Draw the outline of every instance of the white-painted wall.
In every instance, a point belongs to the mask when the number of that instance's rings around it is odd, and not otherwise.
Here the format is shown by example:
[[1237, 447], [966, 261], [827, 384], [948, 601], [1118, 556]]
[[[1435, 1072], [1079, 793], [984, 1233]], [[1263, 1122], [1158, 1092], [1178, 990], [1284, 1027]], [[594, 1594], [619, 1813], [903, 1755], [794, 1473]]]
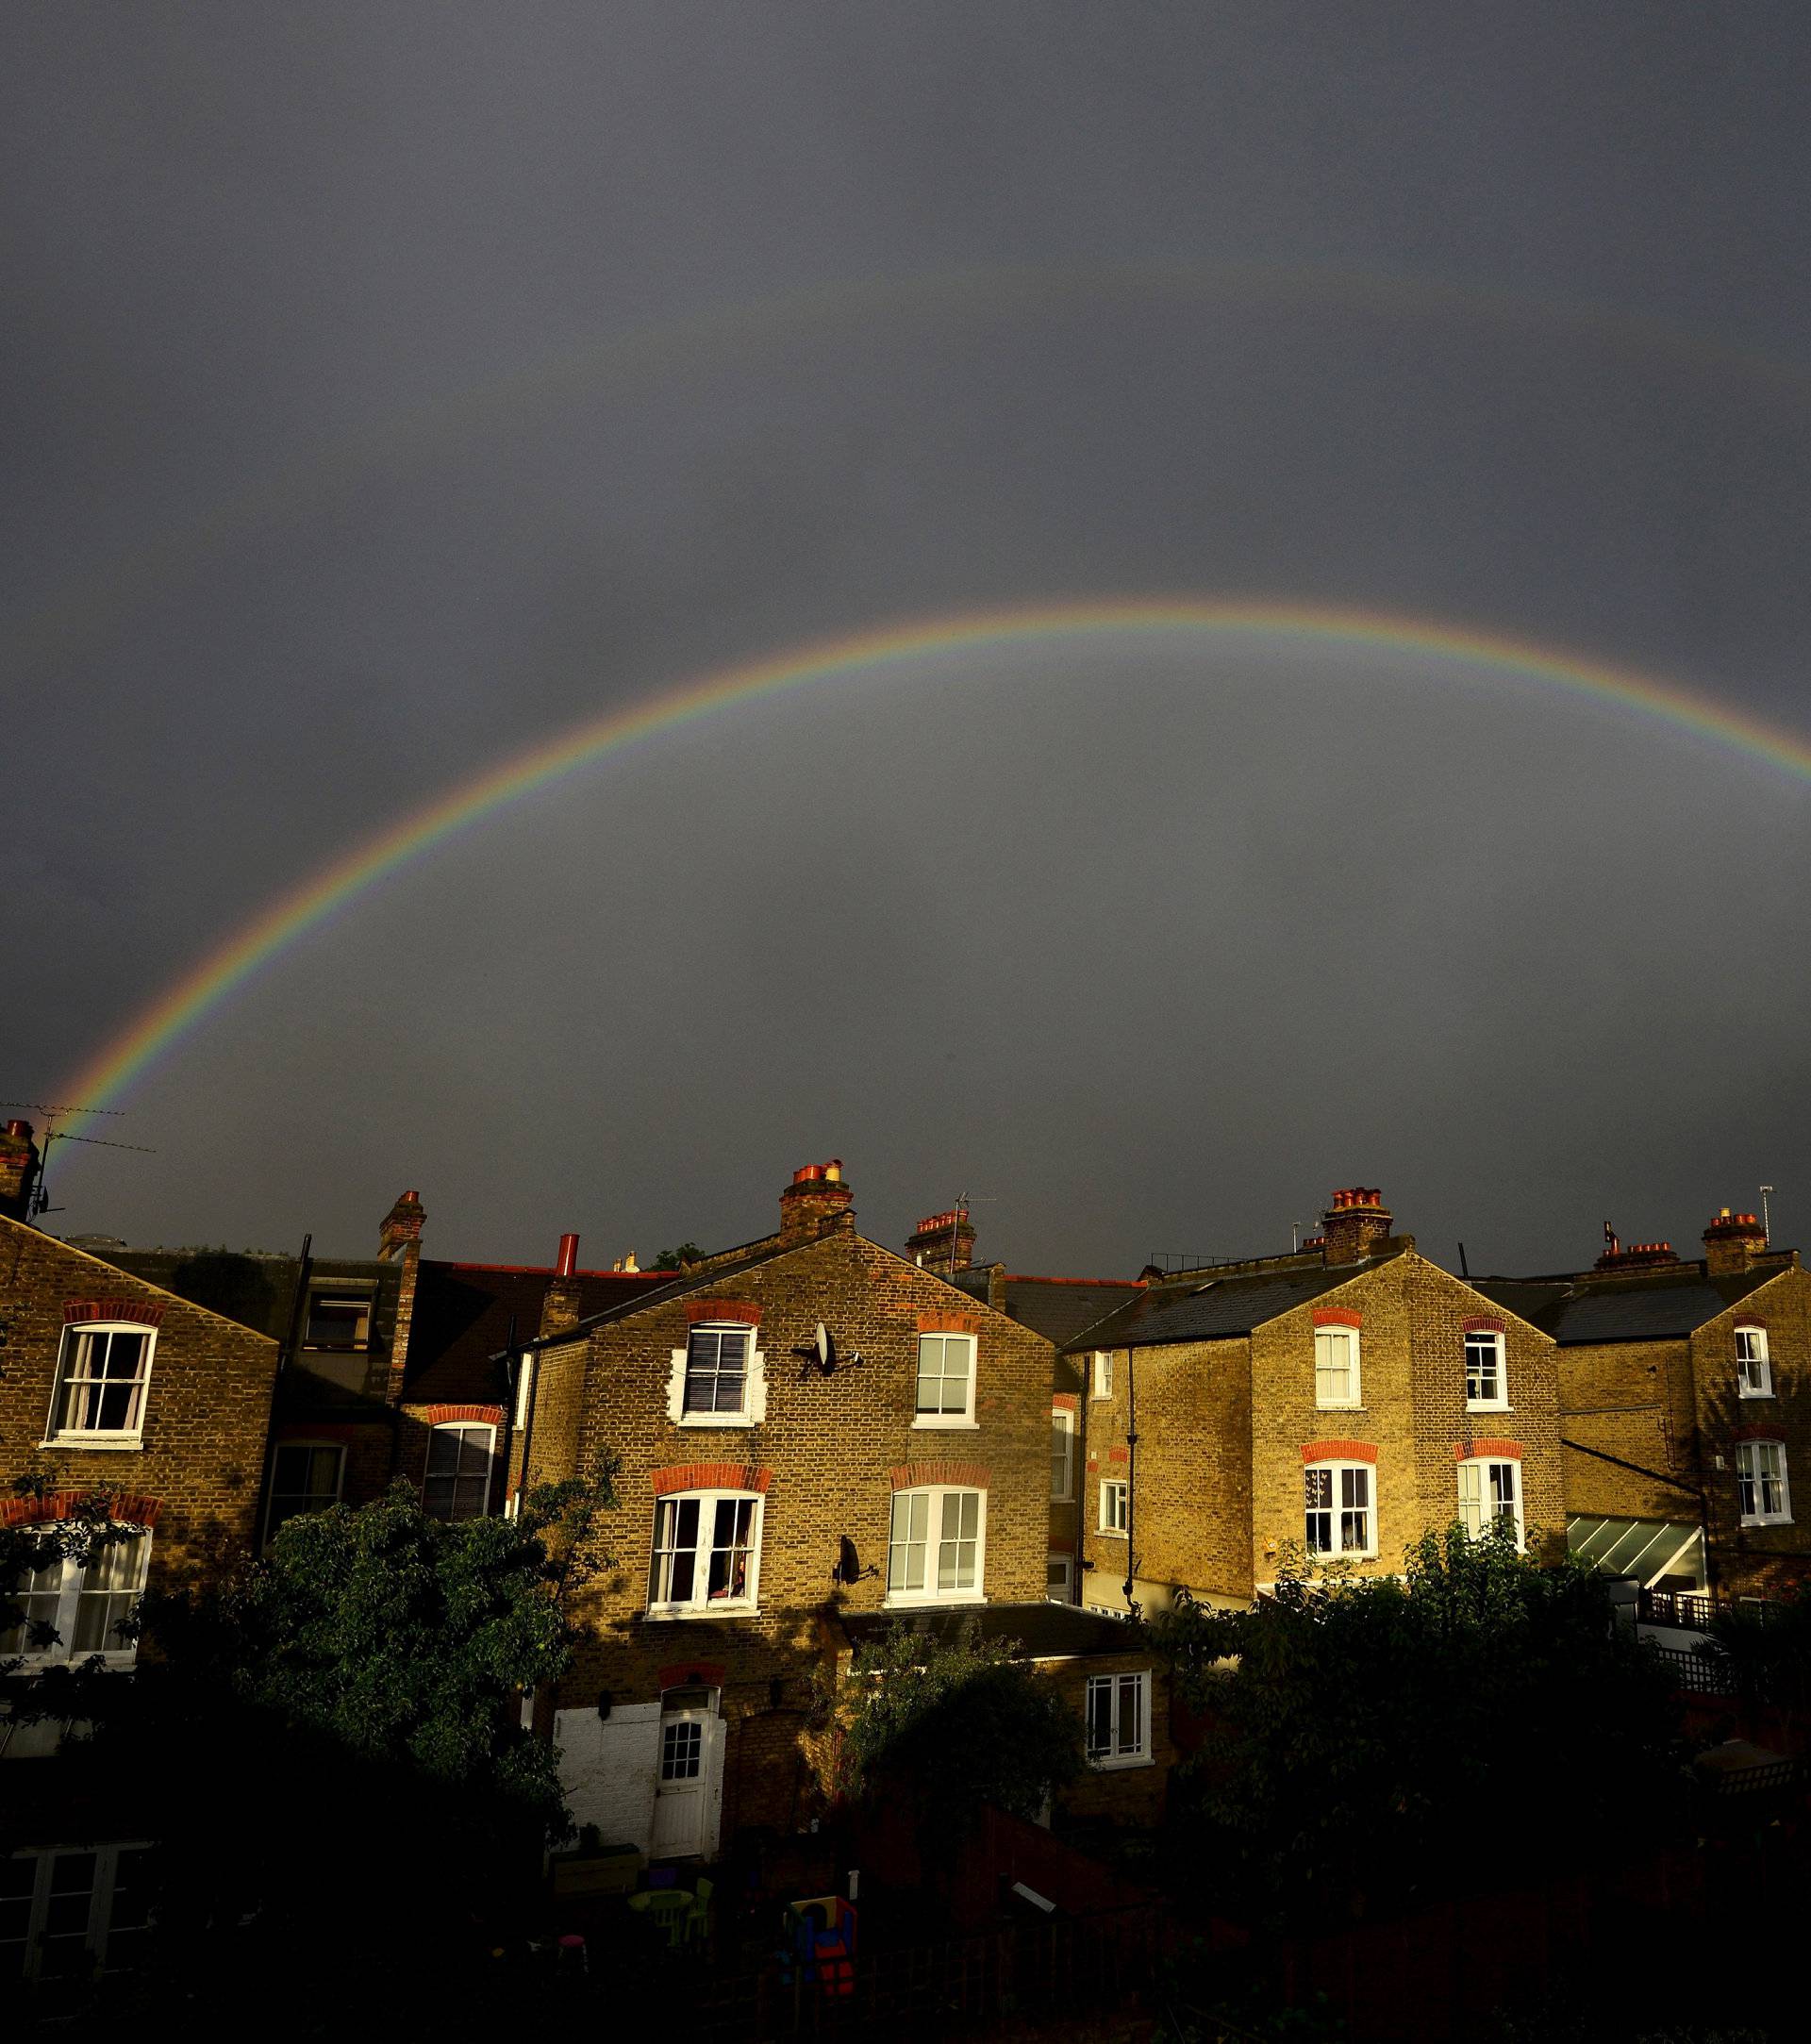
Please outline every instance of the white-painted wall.
[[594, 1708], [557, 1711], [554, 1734], [560, 1752], [560, 1775], [575, 1824], [595, 1823], [605, 1844], [632, 1843], [646, 1853], [652, 1838], [654, 1800], [659, 1762], [660, 1703], [656, 1702], [614, 1705], [608, 1720], [600, 1720]]

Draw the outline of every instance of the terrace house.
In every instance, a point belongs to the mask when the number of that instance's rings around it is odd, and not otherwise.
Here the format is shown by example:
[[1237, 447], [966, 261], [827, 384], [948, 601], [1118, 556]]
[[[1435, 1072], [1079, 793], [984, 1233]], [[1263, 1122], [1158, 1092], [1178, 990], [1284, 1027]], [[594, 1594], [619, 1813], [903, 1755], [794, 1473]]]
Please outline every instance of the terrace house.
[[1132, 1299], [1067, 1344], [1080, 1375], [1081, 1601], [1092, 1610], [1162, 1609], [1183, 1587], [1201, 1601], [1242, 1608], [1294, 1557], [1344, 1563], [1362, 1575], [1397, 1571], [1404, 1547], [1427, 1531], [1506, 1520], [1526, 1545], [1553, 1549], [1563, 1537], [1557, 1355], [1550, 1335], [1421, 1255], [1371, 1188], [1337, 1192], [1321, 1235], [1289, 1255], [1166, 1276], [1155, 1274]]
[[1169, 1754], [1167, 1713], [1149, 1657], [1129, 1652], [1121, 1629], [1047, 1604], [1053, 1345], [994, 1307], [856, 1233], [849, 1182], [835, 1162], [800, 1171], [783, 1191], [778, 1232], [688, 1268], [656, 1290], [526, 1346], [520, 1373], [510, 1490], [617, 1466], [618, 1510], [604, 1522], [611, 1561], [585, 1576], [568, 1607], [582, 1635], [573, 1668], [536, 1720], [558, 1740], [574, 1816], [659, 1856], [713, 1856], [739, 1832], [803, 1829], [818, 1808], [802, 1742], [815, 1679], [847, 1665], [856, 1647], [899, 1619], [923, 1629], [972, 1619], [985, 1635], [1019, 1638], [1073, 1703], [1096, 1765], [1066, 1805], [1078, 1815], [1154, 1816]]

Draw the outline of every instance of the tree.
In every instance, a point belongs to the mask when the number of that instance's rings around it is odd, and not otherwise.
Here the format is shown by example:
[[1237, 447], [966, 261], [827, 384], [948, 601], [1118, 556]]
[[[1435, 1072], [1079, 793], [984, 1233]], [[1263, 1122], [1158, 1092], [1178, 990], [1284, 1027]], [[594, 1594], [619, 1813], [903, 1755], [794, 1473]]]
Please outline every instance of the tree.
[[656, 1271], [676, 1271], [690, 1264], [695, 1264], [704, 1260], [705, 1253], [693, 1242], [689, 1240], [673, 1249], [662, 1250], [651, 1268]]
[[856, 1652], [850, 1671], [825, 1701], [825, 1722], [819, 1734], [820, 1770], [825, 1788], [861, 1802], [902, 1796], [938, 1827], [965, 1827], [989, 1802], [1027, 1819], [1038, 1815], [1053, 1790], [1072, 1779], [1082, 1766], [1082, 1727], [1078, 1715], [1010, 1640], [982, 1640], [972, 1620], [953, 1638], [917, 1631], [898, 1621], [876, 1642]]
[[1341, 1911], [1354, 1896], [1404, 1898], [1453, 1885], [1501, 1886], [1549, 1853], [1553, 1836], [1589, 1835], [1626, 1845], [1668, 1820], [1680, 1805], [1677, 1704], [1648, 1651], [1614, 1626], [1603, 1579], [1570, 1558], [1550, 1568], [1518, 1552], [1507, 1527], [1475, 1539], [1457, 1525], [1407, 1549], [1402, 1577], [1378, 1579], [1293, 1562], [1279, 1578], [1273, 1598], [1244, 1613], [1211, 1612], [1186, 1598], [1146, 1628], [1188, 1703], [1207, 1719], [1208, 1731], [1192, 1770], [1191, 1864], [1221, 1879], [1225, 1898], [1260, 1908], [1290, 1903]]

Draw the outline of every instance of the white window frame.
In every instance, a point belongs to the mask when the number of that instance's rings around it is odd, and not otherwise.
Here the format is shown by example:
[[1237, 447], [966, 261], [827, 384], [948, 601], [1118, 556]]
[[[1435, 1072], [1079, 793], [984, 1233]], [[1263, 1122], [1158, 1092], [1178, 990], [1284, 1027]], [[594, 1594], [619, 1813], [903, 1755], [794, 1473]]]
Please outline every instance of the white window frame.
[[[1052, 1412], [1052, 1474], [1051, 1502], [1065, 1504], [1075, 1501], [1074, 1470], [1076, 1433], [1076, 1413], [1069, 1408], [1054, 1406]], [[1060, 1472], [1058, 1469], [1058, 1441], [1060, 1445]]]
[[[1501, 1330], [1467, 1330], [1463, 1336], [1466, 1398], [1467, 1410], [1507, 1410], [1509, 1402], [1506, 1371], [1506, 1338]], [[1496, 1389], [1494, 1395], [1472, 1395], [1473, 1375], [1471, 1351], [1473, 1345], [1488, 1344], [1494, 1349], [1493, 1369]]]
[[[1321, 1410], [1351, 1410], [1362, 1407], [1362, 1393], [1359, 1328], [1342, 1323], [1327, 1323], [1314, 1328], [1314, 1382], [1316, 1407]], [[1346, 1354], [1345, 1372], [1349, 1389], [1344, 1396], [1328, 1396], [1323, 1393], [1323, 1377], [1332, 1374], [1331, 1366], [1323, 1363], [1322, 1342], [1328, 1343], [1329, 1355], [1336, 1344], [1343, 1344]]]
[[[1103, 1770], [1153, 1765], [1155, 1757], [1152, 1736], [1152, 1672], [1149, 1669], [1090, 1675], [1087, 1679], [1084, 1702], [1085, 1746], [1090, 1770]], [[1104, 1691], [1107, 1694], [1109, 1750], [1096, 1753], [1091, 1748], [1096, 1696]], [[1121, 1745], [1126, 1729], [1123, 1720], [1128, 1700], [1135, 1714], [1134, 1746]], [[1129, 1700], [1125, 1685], [1133, 1685]]]
[[[1378, 1553], [1377, 1465], [1362, 1460], [1324, 1460], [1304, 1465], [1304, 1546], [1314, 1559], [1353, 1559], [1374, 1558]], [[1339, 1546], [1317, 1548], [1308, 1537], [1307, 1516], [1323, 1512], [1331, 1513], [1334, 1533], [1343, 1540]], [[1343, 1545], [1346, 1517], [1361, 1510], [1365, 1513], [1368, 1537], [1367, 1545]], [[1328, 1505], [1307, 1504], [1307, 1478], [1323, 1472], [1333, 1476]], [[1365, 1503], [1362, 1506], [1346, 1502], [1346, 1477], [1360, 1472], [1365, 1475]]]
[[1129, 1527], [1129, 1478], [1108, 1478], [1101, 1479], [1099, 1488], [1097, 1531], [1113, 1537], [1126, 1537]]
[[[972, 1485], [915, 1486], [893, 1491], [889, 1505], [884, 1608], [907, 1607], [928, 1604], [970, 1604], [985, 1603], [988, 1490]], [[973, 1583], [939, 1589], [935, 1579], [940, 1571], [940, 1549], [948, 1538], [944, 1527], [945, 1499], [969, 1497], [977, 1499]], [[895, 1552], [907, 1544], [924, 1547], [923, 1587], [914, 1588], [895, 1584]], [[922, 1498], [926, 1500], [924, 1540], [900, 1541], [894, 1531], [901, 1504]]]
[[[1788, 1471], [1784, 1441], [1776, 1439], [1758, 1439], [1736, 1443], [1737, 1500], [1740, 1523], [1743, 1527], [1792, 1523]], [[1778, 1481], [1778, 1509], [1766, 1509], [1767, 1485]], [[1769, 1451], [1776, 1469], [1763, 1469], [1759, 1451]]]
[[[325, 1510], [343, 1501], [346, 1465], [346, 1448], [343, 1441], [301, 1437], [281, 1439], [273, 1444], [269, 1485], [265, 1506], [262, 1545], [267, 1547], [284, 1522], [290, 1518], [309, 1516], [311, 1511]], [[278, 1496], [313, 1497], [324, 1494], [317, 1491], [278, 1493], [277, 1471], [279, 1457], [290, 1450], [305, 1450], [311, 1453], [331, 1452], [337, 1456], [334, 1495], [328, 1504], [310, 1507], [309, 1511], [291, 1512], [280, 1523], [274, 1521]]]
[[[1473, 1537], [1480, 1537], [1498, 1518], [1507, 1517], [1513, 1521], [1517, 1549], [1522, 1550], [1525, 1538], [1520, 1464], [1519, 1458], [1496, 1455], [1478, 1455], [1464, 1458], [1457, 1463], [1458, 1519]], [[1502, 1511], [1504, 1485], [1499, 1472], [1507, 1472], [1508, 1512]]]
[[1113, 1394], [1113, 1352], [1109, 1350], [1095, 1350], [1092, 1356], [1091, 1397], [1096, 1401], [1110, 1400]]
[[[131, 1611], [134, 1615], [145, 1592], [153, 1532], [145, 1527], [135, 1537], [92, 1548], [84, 1557], [66, 1554], [49, 1568], [25, 1579], [12, 1597], [28, 1596], [40, 1604], [54, 1596], [54, 1608], [38, 1614], [38, 1622], [55, 1624], [59, 1637], [47, 1646], [32, 1646], [27, 1630], [22, 1626], [20, 1646], [15, 1650], [0, 1650], [0, 1662], [16, 1663], [27, 1671], [65, 1663], [85, 1664], [97, 1657], [106, 1668], [127, 1669], [136, 1663], [138, 1645], [136, 1637], [111, 1647], [76, 1647], [83, 1594], [118, 1600], [132, 1599]], [[111, 1568], [126, 1562], [136, 1580], [105, 1587], [89, 1588], [88, 1570], [97, 1560]]]
[[[22, 1971], [3, 1976], [10, 1983], [40, 1981], [54, 1878], [54, 1864], [58, 1859], [92, 1856], [95, 1863], [89, 1891], [89, 1914], [81, 1941], [88, 1965], [78, 1972], [56, 1974], [48, 1977], [73, 1986], [81, 1985], [93, 1969], [108, 1970], [108, 1940], [116, 1934], [112, 1919], [121, 1854], [129, 1852], [151, 1853], [156, 1849], [149, 1840], [118, 1840], [106, 1843], [32, 1847], [7, 1855], [12, 1861], [36, 1861], [32, 1890], [27, 1902]], [[134, 1936], [152, 1929], [156, 1915], [147, 1908], [145, 1924], [129, 1926], [120, 1935]], [[10, 1942], [0, 1946], [0, 1960], [9, 1961], [13, 1950]], [[149, 1869], [141, 1863], [146, 1888], [150, 1888]]]
[[[1048, 1552], [1046, 1601], [1066, 1605], [1074, 1604], [1074, 1557], [1070, 1553], [1052, 1550]], [[1052, 1572], [1060, 1570], [1060, 1583], [1051, 1581]]]
[[[475, 1518], [492, 1516], [492, 1499], [495, 1491], [497, 1472], [497, 1427], [494, 1423], [468, 1421], [435, 1422], [429, 1430], [429, 1440], [424, 1457], [422, 1491], [423, 1508], [432, 1517], [441, 1517], [428, 1502], [429, 1482], [445, 1481], [435, 1477], [432, 1467], [435, 1442], [443, 1435], [483, 1434], [487, 1437], [486, 1453], [487, 1469], [483, 1501], [477, 1512], [445, 1514], [447, 1522], [457, 1522]], [[471, 1479], [458, 1475], [457, 1469], [452, 1480], [456, 1495], [458, 1483]]]
[[[308, 1287], [303, 1327], [303, 1349], [313, 1354], [344, 1354], [370, 1353], [375, 1295], [364, 1287], [325, 1279], [312, 1281]], [[359, 1308], [359, 1338], [350, 1342], [318, 1342], [309, 1338], [318, 1304]]]
[[[64, 1325], [55, 1375], [42, 1448], [59, 1447], [107, 1451], [141, 1451], [158, 1337], [157, 1327], [125, 1320], [72, 1321]], [[132, 1381], [138, 1388], [131, 1411], [131, 1422], [127, 1427], [103, 1430], [66, 1427], [60, 1423], [70, 1387], [70, 1366], [89, 1337], [132, 1334], [142, 1338], [140, 1373]]]
[[[765, 1352], [757, 1346], [758, 1326], [746, 1321], [703, 1321], [689, 1328], [686, 1345], [671, 1351], [667, 1416], [673, 1424], [697, 1429], [748, 1428], [765, 1422], [767, 1408]], [[739, 1410], [692, 1411], [686, 1409], [686, 1395], [692, 1339], [699, 1335], [719, 1335], [737, 1332], [747, 1338], [743, 1404]]]
[[[756, 1490], [713, 1489], [666, 1493], [656, 1499], [652, 1529], [647, 1583], [646, 1616], [657, 1619], [704, 1619], [757, 1613], [765, 1496]], [[747, 1559], [744, 1589], [739, 1596], [710, 1597], [708, 1584], [718, 1506], [723, 1504], [752, 1504], [746, 1546]], [[692, 1588], [687, 1598], [656, 1602], [655, 1590], [661, 1554], [680, 1549], [663, 1550], [659, 1544], [663, 1513], [671, 1507], [676, 1521], [680, 1508], [689, 1502], [698, 1504], [698, 1536], [690, 1550], [693, 1555]]]
[[[914, 1378], [914, 1417], [911, 1425], [922, 1430], [967, 1430], [979, 1428], [975, 1418], [976, 1384], [978, 1370], [978, 1341], [975, 1336], [958, 1331], [932, 1330], [919, 1334]], [[926, 1341], [965, 1344], [967, 1358], [965, 1402], [959, 1410], [926, 1411], [918, 1404], [922, 1379], [923, 1348]], [[948, 1381], [947, 1367], [938, 1372], [939, 1381]], [[942, 1353], [946, 1365], [949, 1353], [947, 1345]]]
[[1738, 1396], [1744, 1399], [1772, 1398], [1774, 1394], [1768, 1333], [1765, 1327], [1753, 1324], [1738, 1324], [1734, 1331]]

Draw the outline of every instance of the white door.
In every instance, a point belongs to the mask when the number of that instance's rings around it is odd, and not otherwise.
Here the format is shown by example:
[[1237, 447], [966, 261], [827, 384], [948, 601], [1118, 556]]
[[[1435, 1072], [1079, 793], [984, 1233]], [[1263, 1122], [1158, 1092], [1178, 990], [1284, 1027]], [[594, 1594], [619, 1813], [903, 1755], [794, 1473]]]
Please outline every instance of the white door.
[[718, 1720], [714, 1705], [714, 1691], [706, 1689], [670, 1690], [663, 1703], [651, 1856], [657, 1858], [699, 1855], [704, 1851], [706, 1809]]

